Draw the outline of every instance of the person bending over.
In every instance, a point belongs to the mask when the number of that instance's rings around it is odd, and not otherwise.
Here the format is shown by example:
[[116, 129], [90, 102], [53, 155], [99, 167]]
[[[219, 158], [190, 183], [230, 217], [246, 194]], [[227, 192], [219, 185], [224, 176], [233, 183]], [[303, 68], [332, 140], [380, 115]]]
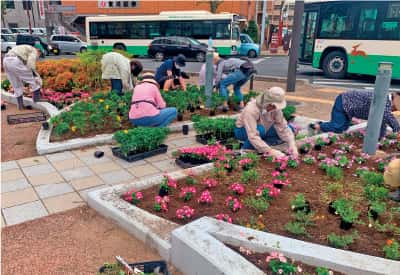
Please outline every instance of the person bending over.
[[186, 63], [186, 59], [184, 55], [180, 54], [172, 59], [167, 60], [159, 66], [156, 72], [155, 78], [161, 88], [165, 91], [172, 89], [176, 89], [180, 86], [186, 92], [186, 84], [182, 73], [180, 68], [185, 67]]

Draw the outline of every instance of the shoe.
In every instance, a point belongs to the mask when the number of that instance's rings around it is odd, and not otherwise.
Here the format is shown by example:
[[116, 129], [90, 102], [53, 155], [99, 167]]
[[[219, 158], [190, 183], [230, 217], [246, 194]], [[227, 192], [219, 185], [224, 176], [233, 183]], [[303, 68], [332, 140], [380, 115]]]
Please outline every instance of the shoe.
[[400, 188], [396, 189], [395, 191], [391, 192], [388, 194], [388, 198], [394, 201], [399, 202], [400, 202]]

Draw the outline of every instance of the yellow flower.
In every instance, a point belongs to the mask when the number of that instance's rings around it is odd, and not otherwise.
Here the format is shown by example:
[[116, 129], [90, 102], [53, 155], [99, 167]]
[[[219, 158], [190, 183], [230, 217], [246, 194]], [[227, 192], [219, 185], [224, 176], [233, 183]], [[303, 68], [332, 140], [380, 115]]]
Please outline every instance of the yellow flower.
[[104, 102], [104, 99], [99, 99], [98, 102], [100, 103]]
[[71, 129], [72, 132], [76, 132], [77, 127], [76, 126], [72, 126]]
[[116, 116], [117, 121], [121, 121], [121, 117], [120, 116]]
[[107, 111], [109, 109], [109, 105], [106, 105], [105, 108]]
[[122, 131], [126, 134], [128, 134], [128, 130], [126, 130]]

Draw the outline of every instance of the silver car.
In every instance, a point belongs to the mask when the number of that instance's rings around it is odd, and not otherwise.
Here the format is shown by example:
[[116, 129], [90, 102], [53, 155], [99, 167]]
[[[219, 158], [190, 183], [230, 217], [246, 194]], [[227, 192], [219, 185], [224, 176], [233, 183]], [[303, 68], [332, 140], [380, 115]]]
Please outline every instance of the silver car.
[[84, 42], [75, 36], [71, 35], [52, 35], [50, 39], [52, 43], [57, 44], [61, 53], [70, 53], [83, 52], [87, 50], [87, 43]]
[[14, 35], [1, 35], [1, 52], [6, 52], [6, 53], [14, 47], [16, 46], [16, 42], [15, 37]]

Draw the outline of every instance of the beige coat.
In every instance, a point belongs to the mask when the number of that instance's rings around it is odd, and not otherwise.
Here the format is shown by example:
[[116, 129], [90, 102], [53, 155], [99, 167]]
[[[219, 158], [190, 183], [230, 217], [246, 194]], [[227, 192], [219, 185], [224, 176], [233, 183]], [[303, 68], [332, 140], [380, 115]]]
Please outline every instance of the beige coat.
[[262, 111], [260, 109], [257, 105], [255, 100], [251, 100], [253, 101], [249, 102], [240, 114], [240, 115], [236, 122], [236, 126], [240, 128], [245, 127], [247, 134], [248, 138], [250, 142], [258, 152], [262, 153], [266, 153], [270, 152], [272, 148], [261, 138], [257, 129], [257, 125], [260, 124], [264, 126], [267, 132], [271, 126], [274, 126], [279, 137], [284, 141], [288, 143], [289, 147], [293, 149], [296, 145], [294, 136], [292, 132], [288, 127], [287, 122], [283, 115], [282, 110], [275, 110], [270, 112]]
[[123, 89], [126, 90], [132, 90], [133, 88], [131, 72], [130, 64], [130, 60], [121, 54], [114, 52], [110, 52], [103, 55], [101, 62], [102, 68], [102, 79], [122, 79]]
[[11, 56], [14, 55], [20, 58], [25, 65], [30, 69], [35, 70], [36, 66], [36, 62], [38, 58], [38, 54], [37, 49], [29, 45], [19, 45], [14, 47], [9, 51], [7, 55]]

